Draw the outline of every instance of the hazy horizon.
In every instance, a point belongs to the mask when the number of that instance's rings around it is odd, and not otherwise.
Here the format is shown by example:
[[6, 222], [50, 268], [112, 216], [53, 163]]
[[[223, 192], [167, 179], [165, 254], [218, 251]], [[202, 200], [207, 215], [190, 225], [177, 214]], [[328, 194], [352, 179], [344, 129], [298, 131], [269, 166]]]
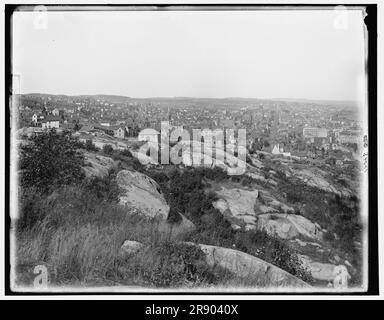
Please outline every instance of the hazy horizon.
[[27, 92], [23, 93], [20, 93], [20, 95], [45, 95], [66, 96], [70, 97], [93, 96], [110, 96], [123, 97], [135, 100], [136, 99], [196, 99], [216, 99], [220, 100], [231, 99], [257, 100], [274, 100], [289, 101], [287, 100], [294, 101], [306, 101], [341, 102], [355, 103], [357, 101], [349, 100], [344, 100], [338, 99], [340, 100], [331, 99], [333, 100], [323, 99], [318, 99], [296, 98], [274, 98], [252, 97], [230, 97], [232, 96], [224, 97], [212, 97], [190, 96], [161, 96], [135, 97], [129, 96], [122, 94], [110, 94], [106, 93], [84, 94], [64, 94], [58, 93], [36, 92]]
[[364, 96], [364, 27], [362, 11], [346, 10], [347, 28], [338, 28], [335, 22], [336, 13], [332, 10], [304, 10], [296, 11], [269, 11], [137, 11], [83, 12], [48, 12], [47, 28], [35, 28], [35, 12], [16, 12], [13, 17], [13, 74], [20, 74], [20, 92], [62, 95], [119, 95], [137, 99], [176, 98], [180, 97], [221, 99], [232, 98], [275, 100], [312, 100], [357, 102]]

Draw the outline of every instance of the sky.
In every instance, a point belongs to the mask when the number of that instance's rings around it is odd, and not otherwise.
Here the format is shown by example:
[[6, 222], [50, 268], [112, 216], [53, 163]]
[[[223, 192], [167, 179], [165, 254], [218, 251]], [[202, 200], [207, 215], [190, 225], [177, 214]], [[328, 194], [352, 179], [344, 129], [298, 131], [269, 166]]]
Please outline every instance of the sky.
[[221, 98], [225, 97], [313, 99], [330, 100], [359, 100], [363, 93], [365, 56], [364, 27], [362, 11], [356, 10], [338, 11], [330, 10], [275, 10], [271, 11], [101, 11], [53, 12], [16, 12], [13, 17], [12, 58], [13, 73], [20, 76], [21, 93], [42, 93], [76, 95], [87, 94], [115, 94], [139, 98], [146, 97], [173, 97], [177, 96]]

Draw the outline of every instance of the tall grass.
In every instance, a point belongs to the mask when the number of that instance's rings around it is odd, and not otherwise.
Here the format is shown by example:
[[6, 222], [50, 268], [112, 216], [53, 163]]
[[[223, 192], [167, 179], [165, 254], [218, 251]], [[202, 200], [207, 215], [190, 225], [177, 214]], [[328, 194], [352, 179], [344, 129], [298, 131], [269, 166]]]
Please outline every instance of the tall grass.
[[[84, 285], [114, 285], [179, 286], [190, 284], [194, 285], [217, 282], [219, 278], [215, 276], [216, 272], [206, 265], [203, 253], [197, 248], [191, 249], [177, 243], [174, 238], [175, 234], [167, 224], [158, 220], [146, 218], [133, 208], [125, 207], [95, 198], [93, 194], [76, 186], [66, 186], [45, 198], [38, 199], [36, 204], [41, 210], [39, 217], [44, 217], [31, 227], [27, 227], [23, 224], [16, 229], [17, 243], [17, 263], [18, 283], [23, 285], [30, 284], [22, 281], [29, 277], [23, 277], [22, 273], [31, 273], [35, 266], [43, 264], [48, 268], [50, 282], [54, 285], [71, 284]], [[132, 257], [126, 257], [121, 254], [120, 248], [126, 239], [139, 241], [145, 245], [146, 249]]]

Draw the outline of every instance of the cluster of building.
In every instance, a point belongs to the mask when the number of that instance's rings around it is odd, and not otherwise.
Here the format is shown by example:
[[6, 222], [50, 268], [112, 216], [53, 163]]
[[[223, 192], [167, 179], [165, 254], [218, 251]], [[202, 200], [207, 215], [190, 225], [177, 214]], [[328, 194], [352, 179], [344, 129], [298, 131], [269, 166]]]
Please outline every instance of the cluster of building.
[[61, 126], [59, 125], [67, 124], [63, 111], [56, 108], [51, 111], [50, 112], [45, 110], [42, 111], [44, 112], [38, 113], [34, 113], [31, 120], [32, 124], [37, 127], [41, 127], [44, 129], [58, 128]]
[[351, 154], [357, 151], [362, 140], [360, 127], [354, 110], [348, 106], [329, 106], [313, 103], [302, 103], [298, 102], [248, 99], [198, 99], [186, 98], [164, 99], [133, 99], [127, 100], [112, 96], [81, 96], [77, 97], [42, 95], [29, 95], [23, 97], [20, 109], [24, 117], [29, 114], [31, 126], [42, 129], [69, 129], [85, 135], [105, 135], [119, 139], [134, 138], [140, 140], [147, 140], [148, 136], [138, 135], [145, 129], [150, 129], [149, 135], [159, 134], [162, 121], [168, 121], [172, 127], [182, 127], [192, 133], [192, 129], [246, 129], [248, 146], [274, 155], [302, 159], [323, 159], [330, 157], [349, 159]]

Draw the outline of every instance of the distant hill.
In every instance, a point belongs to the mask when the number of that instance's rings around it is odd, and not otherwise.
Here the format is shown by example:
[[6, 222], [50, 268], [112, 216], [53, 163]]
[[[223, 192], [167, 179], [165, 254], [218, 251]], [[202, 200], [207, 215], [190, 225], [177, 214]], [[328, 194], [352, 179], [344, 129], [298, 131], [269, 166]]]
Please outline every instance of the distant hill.
[[23, 96], [46, 96], [63, 97], [67, 97], [74, 98], [72, 97], [90, 98], [110, 101], [114, 100], [117, 102], [123, 102], [131, 99], [131, 98], [127, 96], [115, 95], [102, 94], [90, 95], [73, 95], [57, 94], [37, 93], [24, 93]]
[[346, 106], [344, 105], [356, 106], [357, 104], [357, 102], [356, 101], [348, 100], [319, 100], [303, 99], [283, 98], [275, 98], [273, 99], [269, 99], [272, 101], [280, 101], [289, 102], [308, 103], [320, 104], [335, 105], [341, 105]]
[[29, 93], [21, 95], [26, 96], [44, 96], [88, 98], [98, 100], [107, 101], [111, 103], [122, 103], [130, 101], [155, 102], [157, 101], [162, 102], [188, 102], [213, 103], [236, 103], [234, 104], [242, 103], [269, 102], [273, 101], [280, 102], [290, 102], [325, 105], [348, 106], [357, 107], [357, 101], [337, 100], [316, 100], [296, 98], [298, 99], [290, 98], [277, 98], [269, 99], [238, 97], [213, 98], [199, 97], [187, 97], [183, 96], [171, 97], [158, 97], [136, 98], [120, 95], [101, 94], [91, 95], [69, 95], [57, 94]]
[[99, 95], [81, 95], [78, 97], [91, 98], [95, 99], [104, 100], [113, 103], [121, 103], [126, 102], [131, 99], [131, 98], [127, 96], [113, 95], [101, 94], [97, 94]]

